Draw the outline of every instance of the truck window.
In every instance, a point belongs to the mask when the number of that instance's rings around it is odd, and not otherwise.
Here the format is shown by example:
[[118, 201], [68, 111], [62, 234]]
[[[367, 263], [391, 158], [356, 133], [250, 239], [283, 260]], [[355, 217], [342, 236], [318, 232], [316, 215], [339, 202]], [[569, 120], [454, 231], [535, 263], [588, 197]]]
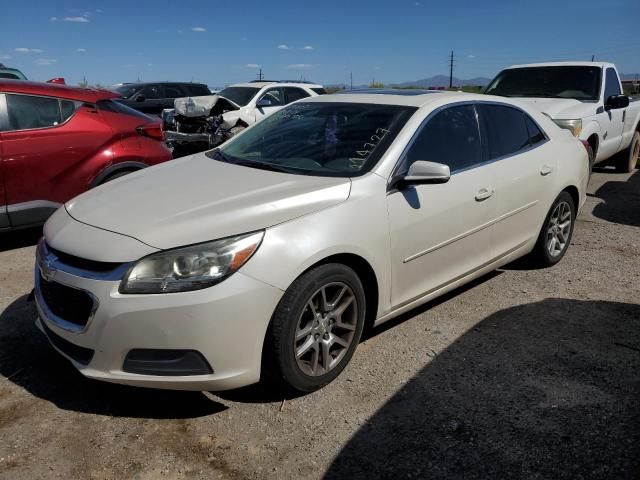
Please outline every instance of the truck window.
[[610, 96], [619, 95], [622, 93], [620, 89], [620, 85], [617, 74], [613, 68], [607, 68], [605, 82], [604, 99], [605, 103]]

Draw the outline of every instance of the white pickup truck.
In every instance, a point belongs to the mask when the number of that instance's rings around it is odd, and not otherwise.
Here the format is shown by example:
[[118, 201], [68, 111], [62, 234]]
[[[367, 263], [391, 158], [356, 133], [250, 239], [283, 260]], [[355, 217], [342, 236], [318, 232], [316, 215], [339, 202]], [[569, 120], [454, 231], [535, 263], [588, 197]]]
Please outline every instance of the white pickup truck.
[[487, 94], [521, 98], [532, 103], [562, 128], [569, 130], [574, 136], [587, 143], [590, 150], [591, 166], [612, 158], [618, 171], [631, 172], [636, 166], [640, 167], [640, 102], [623, 95], [622, 85], [615, 64], [600, 62], [555, 62], [511, 66], [503, 70], [493, 79], [485, 90]]

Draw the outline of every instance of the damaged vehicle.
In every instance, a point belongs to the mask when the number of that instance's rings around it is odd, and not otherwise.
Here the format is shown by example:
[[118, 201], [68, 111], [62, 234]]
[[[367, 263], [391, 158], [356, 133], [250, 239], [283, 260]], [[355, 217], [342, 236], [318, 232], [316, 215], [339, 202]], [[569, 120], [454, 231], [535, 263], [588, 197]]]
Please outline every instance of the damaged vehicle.
[[174, 109], [166, 109], [161, 113], [167, 146], [173, 151], [174, 158], [206, 150], [219, 145], [251, 125], [297, 100], [327, 93], [321, 85], [305, 82], [277, 81], [254, 81], [252, 82], [232, 85], [213, 95], [179, 98], [174, 101]]

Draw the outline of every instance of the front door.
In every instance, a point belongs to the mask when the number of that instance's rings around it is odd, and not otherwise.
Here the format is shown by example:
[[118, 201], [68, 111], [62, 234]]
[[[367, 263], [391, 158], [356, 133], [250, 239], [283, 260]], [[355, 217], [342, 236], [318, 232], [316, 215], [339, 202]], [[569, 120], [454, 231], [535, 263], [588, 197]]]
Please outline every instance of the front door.
[[[597, 155], [597, 159], [607, 158], [617, 153], [621, 143], [625, 117], [627, 109], [618, 109], [604, 110], [604, 107], [596, 117], [601, 129], [601, 141]], [[616, 73], [613, 68], [607, 68], [604, 75], [605, 82], [604, 86], [603, 103], [611, 96], [621, 94], [620, 84]]]
[[414, 138], [400, 162], [398, 171], [405, 172], [413, 161], [423, 160], [446, 164], [451, 168], [451, 178], [447, 183], [439, 184], [416, 185], [399, 191], [390, 192], [387, 199], [391, 241], [392, 285], [391, 303], [394, 308], [402, 306], [428, 293], [434, 292], [484, 266], [490, 259], [491, 225], [495, 218], [494, 177], [492, 165], [484, 165], [476, 112], [473, 105], [466, 104], [447, 108], [429, 117]]
[[[256, 122], [259, 121], [282, 108], [285, 104], [284, 94], [283, 89], [278, 87], [279, 88], [270, 88], [261, 96], [257, 100], [256, 105]], [[263, 105], [259, 104], [263, 103]]]

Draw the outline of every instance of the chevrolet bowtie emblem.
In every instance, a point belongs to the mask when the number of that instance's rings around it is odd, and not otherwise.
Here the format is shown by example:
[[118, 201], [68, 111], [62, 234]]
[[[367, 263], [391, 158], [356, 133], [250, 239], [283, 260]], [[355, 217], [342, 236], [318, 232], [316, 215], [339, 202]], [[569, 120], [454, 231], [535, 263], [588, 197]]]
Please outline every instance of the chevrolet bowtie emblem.
[[49, 282], [53, 280], [55, 276], [57, 270], [54, 268], [53, 263], [56, 259], [49, 256], [43, 258], [40, 264], [40, 269], [41, 275], [44, 280]]

